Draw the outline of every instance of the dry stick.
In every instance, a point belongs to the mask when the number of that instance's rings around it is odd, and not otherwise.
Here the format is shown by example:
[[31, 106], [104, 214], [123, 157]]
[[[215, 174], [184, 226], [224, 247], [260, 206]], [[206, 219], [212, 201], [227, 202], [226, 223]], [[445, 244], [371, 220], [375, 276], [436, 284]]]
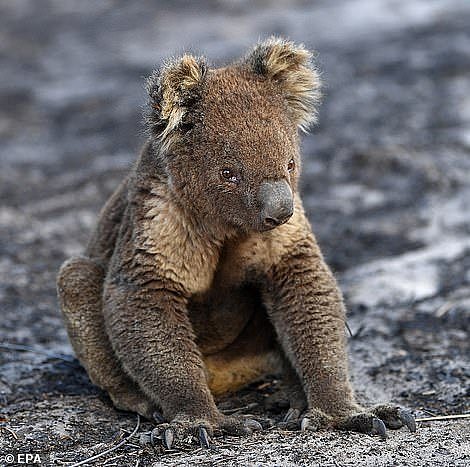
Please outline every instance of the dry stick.
[[74, 363], [75, 361], [74, 357], [67, 355], [61, 355], [50, 352], [46, 350], [38, 349], [28, 346], [20, 344], [15, 344], [6, 342], [2, 342], [0, 345], [0, 349], [22, 351], [45, 355], [51, 358], [62, 360], [68, 363]]
[[437, 318], [441, 318], [455, 306], [457, 302], [455, 301], [450, 301], [446, 302], [442, 305], [436, 310], [435, 315]]
[[77, 467], [85, 464], [91, 461], [93, 461], [99, 458], [116, 450], [123, 445], [134, 436], [137, 432], [140, 426], [140, 417], [137, 413], [137, 424], [135, 428], [131, 434], [129, 436], [113, 447], [107, 450], [90, 457], [72, 465], [69, 467]]
[[137, 445], [133, 443], [128, 443], [128, 447], [129, 446], [133, 447], [137, 449], [141, 449], [142, 446]]
[[6, 426], [1, 426], [0, 424], [0, 429], [3, 429], [10, 433], [17, 441], [18, 439], [18, 437], [16, 433], [12, 430]]
[[253, 402], [255, 403], [251, 403], [245, 406], [229, 409], [222, 410], [223, 413], [227, 415], [234, 414], [234, 413], [247, 410], [257, 407], [260, 404]]
[[416, 422], [437, 421], [443, 420], [460, 419], [465, 419], [470, 418], [470, 413], [466, 413], [468, 414], [464, 414], [446, 415], [429, 417], [419, 418], [415, 419]]

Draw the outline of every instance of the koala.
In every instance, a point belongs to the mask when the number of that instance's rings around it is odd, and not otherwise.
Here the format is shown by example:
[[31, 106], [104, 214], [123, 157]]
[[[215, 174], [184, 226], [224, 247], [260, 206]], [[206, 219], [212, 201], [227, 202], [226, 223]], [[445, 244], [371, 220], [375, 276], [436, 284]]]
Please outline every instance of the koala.
[[315, 120], [320, 93], [320, 78], [305, 47], [273, 37], [258, 44], [243, 58], [223, 68], [210, 69], [203, 58], [186, 55], [165, 64], [147, 79], [149, 102], [146, 119], [149, 136], [133, 169], [106, 203], [84, 254], [64, 262], [58, 276], [58, 297], [71, 344], [93, 383], [108, 393], [116, 408], [138, 413], [150, 419], [158, 411], [163, 444], [167, 446], [192, 434], [206, 448], [215, 432], [247, 434], [262, 428], [256, 420], [241, 416], [226, 416], [217, 409], [216, 398], [272, 373], [282, 376], [291, 405], [284, 420], [304, 430], [317, 430], [326, 427], [385, 435], [385, 427], [395, 429], [405, 425], [414, 432], [415, 422], [410, 412], [388, 403], [367, 409], [357, 403], [349, 380], [345, 330], [345, 307], [336, 280], [325, 262], [304, 211], [298, 189], [300, 169], [299, 133]]

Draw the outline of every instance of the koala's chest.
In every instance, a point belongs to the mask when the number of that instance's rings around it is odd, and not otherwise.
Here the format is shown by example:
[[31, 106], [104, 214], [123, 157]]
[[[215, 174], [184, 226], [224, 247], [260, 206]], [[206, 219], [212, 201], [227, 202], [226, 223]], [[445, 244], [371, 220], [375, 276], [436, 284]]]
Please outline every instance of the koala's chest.
[[196, 335], [198, 344], [203, 354], [209, 354], [220, 351], [233, 343], [246, 327], [250, 320], [263, 309], [261, 297], [261, 291], [265, 270], [267, 266], [265, 246], [255, 240], [236, 245], [227, 245], [221, 255], [209, 289], [202, 293], [195, 294], [189, 304], [189, 313]]
[[248, 282], [258, 282], [263, 280], [263, 277], [273, 262], [273, 254], [271, 245], [267, 238], [260, 235], [254, 235], [240, 242], [227, 243], [221, 253], [214, 277], [213, 285], [222, 284], [233, 287], [237, 287], [241, 284]]

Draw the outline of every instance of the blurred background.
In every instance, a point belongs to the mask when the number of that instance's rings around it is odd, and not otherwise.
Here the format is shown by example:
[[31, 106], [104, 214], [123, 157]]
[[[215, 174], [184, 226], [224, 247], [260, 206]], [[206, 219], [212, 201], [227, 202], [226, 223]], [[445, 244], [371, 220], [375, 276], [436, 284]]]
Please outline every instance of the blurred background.
[[[11, 343], [68, 355], [72, 354], [59, 314], [55, 294], [55, 276], [62, 260], [82, 251], [102, 205], [134, 161], [144, 137], [141, 108], [145, 103], [144, 78], [165, 58], [187, 51], [205, 55], [215, 67], [244, 54], [258, 39], [277, 34], [305, 44], [319, 53], [317, 59], [325, 85], [319, 125], [303, 138], [303, 167], [302, 190], [306, 209], [320, 243], [345, 292], [354, 339], [350, 339], [352, 371], [362, 401], [392, 399], [427, 415], [469, 411], [470, 233], [470, 2], [463, 0], [342, 0], [288, 1], [200, 0], [196, 1], [52, 0], [0, 0], [0, 345], [0, 411], [20, 439], [5, 435], [0, 447], [4, 451], [23, 442], [35, 448], [72, 456], [115, 432], [117, 426], [129, 427], [135, 418], [116, 413], [79, 367], [40, 354], [13, 351]], [[438, 427], [433, 442], [443, 442], [454, 460], [459, 456], [455, 438], [443, 424]], [[346, 444], [335, 446], [346, 465], [356, 454], [347, 451]], [[468, 436], [468, 425], [456, 425], [460, 440]], [[91, 417], [102, 419], [98, 432]], [[400, 448], [408, 456], [409, 443]]]

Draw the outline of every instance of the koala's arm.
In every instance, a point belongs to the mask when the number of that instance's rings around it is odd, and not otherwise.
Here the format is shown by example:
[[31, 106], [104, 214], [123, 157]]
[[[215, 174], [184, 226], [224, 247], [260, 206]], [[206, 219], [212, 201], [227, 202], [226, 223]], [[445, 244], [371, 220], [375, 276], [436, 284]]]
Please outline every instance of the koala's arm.
[[219, 414], [207, 384], [204, 366], [198, 349], [195, 343], [193, 332], [186, 310], [188, 297], [183, 284], [164, 276], [166, 271], [154, 267], [160, 260], [157, 253], [136, 249], [132, 231], [132, 223], [124, 218], [122, 222], [130, 224], [128, 228], [121, 231], [105, 284], [103, 301], [106, 327], [114, 349], [125, 370], [149, 398], [161, 408], [163, 416], [169, 421], [177, 418], [199, 419], [214, 422]]
[[118, 187], [105, 204], [100, 213], [97, 225], [88, 243], [85, 253], [86, 256], [92, 259], [105, 269], [112, 255], [124, 212], [127, 204], [127, 189], [128, 181], [127, 177]]
[[303, 212], [296, 218], [297, 228], [292, 229], [278, 240], [286, 242], [279, 257], [268, 273], [267, 284], [264, 294], [271, 318], [283, 348], [301, 380], [310, 410], [319, 410], [336, 421], [358, 409], [349, 380], [345, 330], [345, 311], [341, 293], [333, 276], [323, 258]]

